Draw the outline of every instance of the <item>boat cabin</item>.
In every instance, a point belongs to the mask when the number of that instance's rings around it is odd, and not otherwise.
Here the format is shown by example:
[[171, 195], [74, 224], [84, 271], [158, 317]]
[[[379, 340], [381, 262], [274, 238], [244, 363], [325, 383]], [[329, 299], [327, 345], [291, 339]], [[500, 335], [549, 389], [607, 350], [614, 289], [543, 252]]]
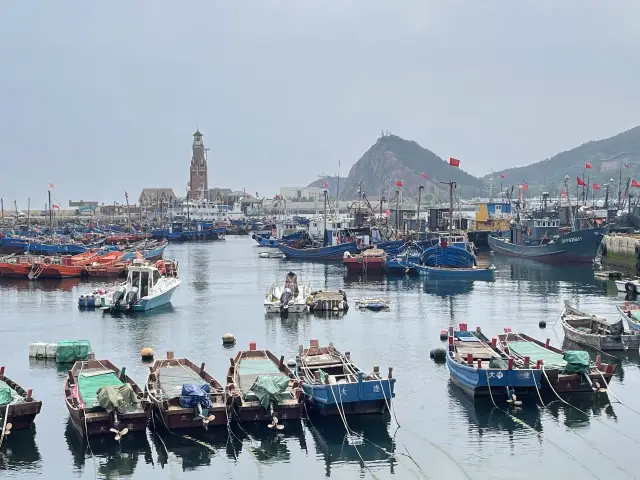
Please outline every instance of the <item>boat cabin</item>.
[[148, 295], [151, 288], [160, 280], [161, 276], [160, 271], [154, 266], [144, 262], [137, 258], [128, 269], [127, 283], [132, 287], [136, 287], [138, 288], [140, 299]]
[[476, 206], [474, 225], [475, 230], [502, 231], [509, 231], [509, 223], [512, 218], [512, 210], [510, 202], [499, 202], [488, 202], [478, 203]]
[[523, 220], [519, 225], [512, 226], [511, 235], [511, 241], [513, 244], [534, 246], [547, 244], [556, 237], [559, 233], [560, 224], [559, 219], [546, 217]]

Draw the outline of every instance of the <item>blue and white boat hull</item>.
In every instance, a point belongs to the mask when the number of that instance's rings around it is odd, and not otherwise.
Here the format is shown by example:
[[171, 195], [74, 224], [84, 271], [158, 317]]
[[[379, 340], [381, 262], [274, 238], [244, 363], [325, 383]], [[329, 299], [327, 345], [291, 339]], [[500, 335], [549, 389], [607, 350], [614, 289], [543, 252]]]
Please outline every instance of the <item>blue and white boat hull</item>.
[[302, 389], [312, 408], [316, 409], [319, 413], [326, 416], [333, 415], [338, 415], [341, 410], [346, 414], [383, 413], [390, 406], [392, 398], [395, 397], [394, 389], [396, 378], [364, 381], [361, 377], [357, 383], [343, 383], [320, 385], [313, 385], [302, 382]]

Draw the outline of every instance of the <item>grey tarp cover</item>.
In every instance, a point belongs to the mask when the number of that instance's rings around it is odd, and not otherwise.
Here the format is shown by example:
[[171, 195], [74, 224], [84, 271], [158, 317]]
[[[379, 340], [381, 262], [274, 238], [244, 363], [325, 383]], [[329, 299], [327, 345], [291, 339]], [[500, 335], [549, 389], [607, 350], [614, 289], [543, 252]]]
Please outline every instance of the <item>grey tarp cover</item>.
[[489, 368], [492, 369], [507, 369], [508, 367], [508, 362], [505, 360], [501, 358], [492, 358], [489, 363]]
[[260, 404], [265, 410], [268, 409], [271, 402], [278, 404], [280, 400], [280, 396], [287, 388], [290, 380], [289, 377], [281, 375], [275, 376], [259, 375], [250, 390], [257, 398]]
[[569, 350], [564, 353], [563, 359], [567, 362], [563, 370], [563, 373], [569, 373], [588, 374], [589, 370], [590, 362], [590, 358], [588, 353], [584, 351], [577, 351]]
[[138, 406], [137, 398], [130, 384], [124, 384], [118, 387], [114, 386], [101, 387], [97, 392], [97, 399], [100, 406], [108, 412], [117, 409], [118, 413], [125, 413], [135, 411]]

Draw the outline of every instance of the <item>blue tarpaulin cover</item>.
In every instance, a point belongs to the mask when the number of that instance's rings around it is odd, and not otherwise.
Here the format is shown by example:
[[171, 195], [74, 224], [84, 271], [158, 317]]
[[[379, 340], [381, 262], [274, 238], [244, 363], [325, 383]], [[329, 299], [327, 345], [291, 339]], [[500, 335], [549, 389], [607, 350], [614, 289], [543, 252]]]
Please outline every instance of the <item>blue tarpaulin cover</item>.
[[195, 408], [198, 404], [205, 408], [211, 408], [210, 393], [210, 384], [204, 384], [199, 385], [191, 384], [183, 384], [181, 394], [179, 401], [180, 406], [184, 408]]

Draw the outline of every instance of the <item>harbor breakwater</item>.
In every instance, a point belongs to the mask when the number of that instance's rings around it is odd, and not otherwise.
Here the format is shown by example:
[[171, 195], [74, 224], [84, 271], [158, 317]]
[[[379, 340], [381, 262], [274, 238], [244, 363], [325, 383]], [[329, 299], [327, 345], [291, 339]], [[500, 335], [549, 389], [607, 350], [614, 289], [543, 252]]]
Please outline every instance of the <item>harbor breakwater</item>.
[[630, 268], [635, 268], [640, 270], [640, 235], [626, 234], [611, 234], [604, 236], [601, 246], [601, 250], [603, 259], [608, 264], [622, 266]]

